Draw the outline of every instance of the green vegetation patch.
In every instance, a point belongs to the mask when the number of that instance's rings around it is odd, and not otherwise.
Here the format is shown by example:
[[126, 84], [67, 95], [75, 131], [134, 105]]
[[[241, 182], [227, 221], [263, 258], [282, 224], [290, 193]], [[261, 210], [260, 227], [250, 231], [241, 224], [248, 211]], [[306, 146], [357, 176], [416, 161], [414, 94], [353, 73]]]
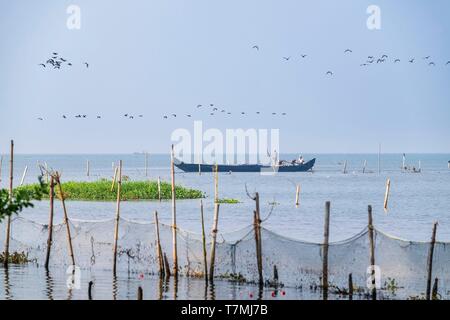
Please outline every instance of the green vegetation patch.
[[[68, 182], [62, 183], [62, 187], [65, 199], [70, 200], [93, 201], [115, 201], [117, 197], [117, 185], [111, 192], [112, 181], [102, 180], [93, 182]], [[157, 182], [145, 181], [122, 181], [121, 196], [122, 201], [133, 200], [158, 200], [158, 187]], [[198, 199], [204, 196], [201, 191], [178, 186], [175, 187], [176, 199]], [[161, 182], [161, 199], [171, 199], [171, 184], [165, 182]], [[21, 190], [34, 190], [35, 185], [28, 185], [17, 188]], [[48, 198], [49, 188], [47, 185], [46, 188], [44, 198]], [[56, 185], [55, 189], [56, 194], [59, 198], [59, 190]]]
[[223, 199], [219, 199], [218, 198], [217, 203], [222, 204], [236, 204], [240, 203], [240, 201], [236, 199], [232, 199], [224, 198]]
[[[29, 260], [28, 255], [24, 252], [13, 252], [8, 254], [8, 263], [11, 264], [25, 264], [33, 261]], [[3, 252], [4, 253], [0, 253], [0, 263], [4, 263], [5, 261], [5, 253]]]

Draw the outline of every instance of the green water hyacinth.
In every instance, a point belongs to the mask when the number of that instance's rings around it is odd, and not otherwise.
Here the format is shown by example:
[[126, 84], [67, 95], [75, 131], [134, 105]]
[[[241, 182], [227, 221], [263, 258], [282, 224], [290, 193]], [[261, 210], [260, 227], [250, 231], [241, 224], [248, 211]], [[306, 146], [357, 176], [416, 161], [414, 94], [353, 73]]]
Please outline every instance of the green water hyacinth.
[[[111, 191], [112, 182], [107, 180], [100, 180], [92, 182], [81, 182], [71, 181], [62, 183], [62, 188], [65, 200], [94, 201], [116, 201], [117, 195], [117, 186]], [[157, 182], [151, 181], [123, 181], [121, 191], [121, 201], [146, 200], [158, 200], [158, 187]], [[176, 199], [196, 199], [204, 197], [203, 192], [198, 190], [191, 189], [179, 186], [175, 186]], [[171, 199], [171, 184], [163, 182], [161, 182], [161, 200]], [[27, 185], [18, 188], [18, 190], [29, 190], [35, 188], [35, 185]], [[43, 198], [48, 198], [49, 191], [46, 185], [47, 190]], [[59, 197], [59, 191], [56, 187], [56, 196]]]

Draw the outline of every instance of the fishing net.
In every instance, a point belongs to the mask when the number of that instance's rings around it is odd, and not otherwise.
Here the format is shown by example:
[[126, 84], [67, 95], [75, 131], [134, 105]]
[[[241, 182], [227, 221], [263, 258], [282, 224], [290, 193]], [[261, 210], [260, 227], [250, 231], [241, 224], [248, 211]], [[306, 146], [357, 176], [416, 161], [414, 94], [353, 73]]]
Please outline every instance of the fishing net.
[[[375, 263], [378, 267], [380, 294], [381, 298], [424, 298], [427, 279], [427, 261], [430, 244], [426, 243], [401, 240], [374, 229], [375, 251]], [[291, 239], [261, 228], [263, 277], [266, 285], [297, 287], [300, 290], [320, 290], [323, 261], [323, 245]], [[331, 293], [345, 294], [348, 289], [348, 276], [352, 274], [355, 293], [364, 296], [370, 292], [367, 285], [370, 246], [368, 229], [366, 229], [353, 237], [344, 241], [329, 243], [328, 277]], [[227, 233], [218, 233], [217, 238], [215, 266], [215, 277], [231, 281], [258, 282], [258, 276], [255, 237], [253, 226], [248, 226], [243, 229]], [[155, 223], [134, 221], [121, 218], [119, 222], [117, 268], [120, 272], [157, 274], [159, 270]], [[112, 269], [115, 220], [85, 221], [70, 219], [69, 224], [76, 265], [83, 269], [88, 269], [92, 272]], [[27, 220], [16, 216], [12, 221], [10, 248], [10, 252], [24, 252], [32, 262], [43, 266], [46, 257], [48, 232], [48, 226]], [[179, 273], [184, 276], [201, 277], [204, 271], [202, 236], [182, 229], [177, 229], [177, 242]], [[440, 298], [450, 298], [450, 244], [437, 242], [434, 249], [433, 270], [433, 279], [438, 278], [438, 292]], [[50, 267], [67, 267], [72, 265], [68, 247], [67, 228], [65, 224], [53, 225], [53, 241], [51, 249]], [[171, 267], [173, 266], [172, 249], [172, 228], [164, 224], [159, 224], [161, 247]], [[5, 223], [0, 224], [0, 239], [5, 239]], [[210, 252], [211, 236], [207, 235], [207, 251]], [[275, 277], [274, 269], [278, 275], [278, 281]]]

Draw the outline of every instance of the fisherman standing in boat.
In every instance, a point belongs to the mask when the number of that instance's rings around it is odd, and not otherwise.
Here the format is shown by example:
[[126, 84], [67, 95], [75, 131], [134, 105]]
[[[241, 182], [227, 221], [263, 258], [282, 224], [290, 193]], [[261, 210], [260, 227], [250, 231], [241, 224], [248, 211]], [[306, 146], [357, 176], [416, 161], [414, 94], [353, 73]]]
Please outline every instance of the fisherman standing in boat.
[[297, 163], [301, 165], [305, 163], [305, 161], [302, 155], [300, 155], [298, 161], [297, 159]]

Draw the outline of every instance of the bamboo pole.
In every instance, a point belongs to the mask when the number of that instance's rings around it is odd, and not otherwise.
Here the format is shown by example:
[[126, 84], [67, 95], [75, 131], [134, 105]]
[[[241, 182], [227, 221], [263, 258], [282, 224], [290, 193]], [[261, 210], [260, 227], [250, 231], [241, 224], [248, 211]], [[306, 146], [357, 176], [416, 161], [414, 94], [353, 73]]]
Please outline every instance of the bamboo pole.
[[431, 299], [433, 300], [437, 300], [439, 299], [438, 290], [438, 278], [435, 278], [433, 286], [432, 291]]
[[432, 273], [433, 260], [434, 250], [436, 239], [437, 225], [439, 224], [436, 222], [434, 222], [433, 227], [431, 239], [428, 256], [427, 267], [427, 279], [426, 296], [426, 300], [430, 300], [431, 291]]
[[157, 244], [157, 252], [159, 267], [159, 275], [162, 277], [164, 274], [164, 263], [163, 259], [161, 246], [160, 239], [159, 226], [158, 213], [156, 210], [154, 213], [155, 225], [155, 229]]
[[[12, 202], [13, 192], [13, 181], [14, 159], [14, 142], [15, 141], [11, 140], [10, 149], [10, 167], [9, 188], [9, 200], [10, 204]], [[6, 268], [8, 267], [9, 253], [10, 236], [11, 224], [11, 216], [8, 216], [7, 219], [6, 231], [5, 248], [4, 263], [4, 267]]]
[[145, 175], [147, 178], [148, 174], [148, 154], [146, 151], [145, 156]]
[[214, 173], [214, 185], [215, 187], [214, 192], [214, 202], [217, 203], [218, 203], [219, 199], [218, 192], [218, 165], [216, 164], [214, 168], [215, 168]]
[[367, 160], [364, 160], [363, 168], [362, 173], [364, 174], [366, 170], [367, 162]]
[[329, 237], [329, 233], [330, 211], [330, 201], [327, 201], [325, 205], [325, 214], [324, 233], [323, 256], [323, 270], [322, 281], [323, 295], [323, 299], [326, 300], [328, 299], [328, 259]]
[[86, 174], [88, 178], [90, 175], [90, 163], [88, 159], [86, 162]]
[[204, 201], [200, 200], [200, 211], [201, 217], [202, 237], [202, 246], [203, 252], [204, 272], [204, 276], [206, 283], [208, 280], [208, 272], [207, 257], [206, 240], [205, 231], [203, 206], [203, 202]]
[[73, 268], [73, 272], [75, 272], [75, 259], [73, 251], [72, 241], [71, 237], [71, 233], [68, 216], [66, 207], [65, 202], [65, 198], [62, 187], [60, 179], [60, 175], [57, 171], [54, 177], [59, 189], [60, 199], [62, 204], [64, 216], [64, 222], [66, 226], [67, 236], [69, 249], [69, 253], [71, 258]]
[[21, 179], [20, 186], [22, 186], [24, 182], [28, 169], [28, 166], [25, 166], [23, 174]]
[[386, 184], [386, 188], [384, 200], [384, 211], [387, 212], [388, 210], [388, 204], [390, 191], [390, 187], [391, 183], [389, 178], [388, 177]]
[[116, 211], [115, 223], [114, 238], [113, 259], [113, 274], [116, 275], [117, 259], [118, 240], [119, 232], [120, 210], [121, 195], [122, 179], [122, 160], [120, 160], [118, 169], [117, 190]]
[[216, 243], [217, 239], [218, 227], [219, 209], [220, 205], [219, 203], [215, 203], [213, 227], [211, 232], [212, 236], [212, 240], [210, 252], [210, 264], [209, 279], [211, 283], [214, 281], [214, 277], [215, 259], [215, 255]]
[[89, 281], [88, 286], [88, 298], [89, 300], [93, 300], [92, 295], [92, 293], [93, 281]]
[[161, 181], [159, 175], [157, 181], [158, 196], [158, 200], [161, 201]]
[[53, 232], [53, 226], [54, 206], [54, 178], [52, 175], [50, 178], [50, 190], [49, 195], [50, 209], [49, 216], [48, 233], [47, 248], [45, 264], [45, 267], [48, 271], [50, 256], [51, 248], [52, 244]]
[[137, 300], [143, 300], [143, 290], [141, 286], [138, 287], [137, 296]]
[[177, 235], [176, 212], [176, 197], [175, 182], [174, 159], [174, 147], [172, 144], [171, 151], [171, 182], [172, 204], [172, 223], [173, 257], [173, 273], [175, 278], [177, 278], [178, 274], [178, 267], [177, 244]]
[[347, 172], [347, 160], [344, 161], [343, 173], [346, 174]]
[[170, 267], [167, 256], [166, 255], [164, 251], [163, 255], [164, 263], [165, 275], [166, 279], [170, 277], [171, 275]]
[[352, 273], [350, 273], [348, 279], [348, 285], [349, 289], [348, 287], [349, 293], [349, 300], [353, 300], [353, 282]]
[[259, 280], [260, 287], [263, 283], [262, 257], [262, 250], [261, 227], [260, 209], [259, 198], [259, 194], [257, 191], [254, 198], [255, 202], [254, 219], [254, 228], [255, 236], [256, 252], [257, 264]]
[[119, 170], [118, 167], [115, 167], [113, 179], [111, 187], [111, 192], [113, 191], [117, 180], [118, 170]]
[[300, 188], [300, 185], [297, 185], [296, 188], [296, 200], [295, 204], [298, 208], [299, 204]]
[[2, 172], [3, 160], [3, 156], [0, 156], [0, 187], [1, 189], [2, 176]]
[[370, 253], [370, 264], [371, 268], [372, 286], [372, 300], [376, 300], [377, 295], [375, 283], [375, 252], [374, 231], [373, 220], [372, 211], [372, 207], [370, 204], [368, 207], [368, 233], [369, 237]]

